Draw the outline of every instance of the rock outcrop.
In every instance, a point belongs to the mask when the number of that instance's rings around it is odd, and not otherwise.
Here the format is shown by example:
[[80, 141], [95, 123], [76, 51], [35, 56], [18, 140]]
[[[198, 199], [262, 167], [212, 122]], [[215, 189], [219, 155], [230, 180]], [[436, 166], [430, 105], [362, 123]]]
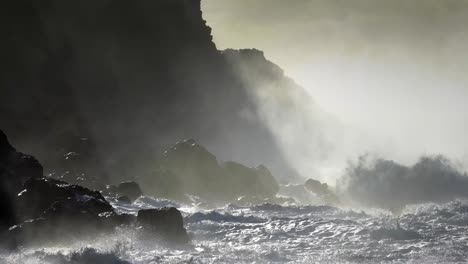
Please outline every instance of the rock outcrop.
[[128, 181], [126, 182], [122, 182], [116, 186], [117, 185], [108, 185], [100, 192], [102, 193], [106, 196], [113, 197], [111, 198], [116, 198], [120, 201], [125, 201], [132, 202], [136, 200], [138, 198], [143, 195], [143, 193], [138, 183], [137, 183], [133, 181]]
[[[9, 143], [4, 133], [0, 129], [0, 206], [0, 246], [13, 248], [19, 244], [40, 243], [51, 241], [66, 241], [77, 237], [90, 236], [94, 237], [98, 234], [113, 231], [116, 227], [121, 226], [132, 228], [137, 219], [133, 215], [118, 214], [101, 193], [87, 188], [51, 178], [42, 176], [42, 166], [35, 158], [18, 152]], [[188, 239], [183, 224], [182, 216], [176, 208], [165, 210], [147, 217], [142, 211], [139, 223], [161, 234], [161, 238], [172, 243], [187, 243]], [[118, 185], [117, 190], [134, 198], [140, 195], [141, 191], [136, 183], [126, 182]]]
[[124, 182], [120, 183], [117, 187], [117, 191], [120, 195], [125, 196], [127, 196], [130, 200], [134, 201], [135, 200], [143, 194], [141, 190], [139, 185], [135, 182], [129, 182]]
[[[180, 200], [184, 200], [184, 194], [194, 195], [212, 202], [230, 202], [244, 196], [255, 198], [259, 201], [274, 198], [280, 187], [268, 169], [264, 166], [260, 166], [256, 168], [250, 168], [236, 162], [226, 162], [220, 165], [215, 156], [202, 146], [192, 139], [176, 143], [167, 149], [158, 163], [160, 170], [154, 173], [142, 177], [139, 181], [141, 181], [146, 193], [153, 194], [158, 196]], [[169, 188], [165, 190], [161, 190], [160, 185]], [[174, 194], [180, 194], [179, 198]]]
[[40, 163], [33, 157], [16, 151], [14, 147], [11, 146], [6, 136], [2, 130], [0, 130], [0, 209], [0, 233], [4, 230], [17, 222], [16, 201], [16, 196], [22, 189], [24, 183], [30, 179], [33, 179], [42, 177], [43, 169]]
[[[243, 84], [213, 43], [210, 29], [203, 20], [199, 0], [158, 0], [150, 1], [96, 0], [70, 1], [44, 0], [39, 4], [33, 0], [20, 0], [2, 4], [0, 22], [2, 68], [0, 72], [0, 118], [3, 128], [23, 150], [34, 155], [42, 161], [47, 173], [55, 173], [58, 179], [82, 185], [89, 179], [98, 180], [103, 185], [128, 180], [135, 174], [152, 171], [154, 149], [183, 138], [194, 137], [224, 159], [234, 159], [243, 163], [264, 164], [275, 170], [288, 167], [268, 129], [263, 124], [247, 91], [252, 88]], [[88, 138], [91, 154], [76, 147], [76, 142], [87, 145], [76, 138]], [[68, 164], [56, 164], [57, 156]]]
[[141, 228], [142, 236], [147, 239], [156, 239], [165, 242], [180, 244], [185, 244], [189, 242], [189, 237], [184, 227], [183, 218], [180, 212], [175, 208], [169, 208], [155, 209], [139, 210], [137, 218], [137, 226]]
[[77, 237], [112, 231], [114, 227], [121, 225], [131, 225], [131, 216], [117, 215], [112, 207], [99, 192], [90, 190], [86, 188], [47, 178], [40, 179], [30, 179], [24, 185], [24, 190], [18, 195], [17, 204], [17, 214], [19, 218], [19, 224], [11, 228], [10, 235], [15, 237], [21, 243], [58, 240], [63, 241]]
[[47, 156], [45, 162], [47, 165], [45, 173], [56, 179], [68, 182], [69, 183], [81, 185], [95, 189], [102, 189], [103, 185], [110, 183], [109, 178], [103, 167], [103, 163], [94, 141], [88, 137], [84, 137], [71, 134], [63, 133], [54, 140], [54, 144], [50, 148], [50, 155]]
[[329, 205], [336, 206], [340, 205], [341, 203], [339, 199], [335, 193], [329, 188], [328, 184], [312, 179], [310, 179], [306, 181], [304, 185], [306, 189], [315, 194], [327, 204]]

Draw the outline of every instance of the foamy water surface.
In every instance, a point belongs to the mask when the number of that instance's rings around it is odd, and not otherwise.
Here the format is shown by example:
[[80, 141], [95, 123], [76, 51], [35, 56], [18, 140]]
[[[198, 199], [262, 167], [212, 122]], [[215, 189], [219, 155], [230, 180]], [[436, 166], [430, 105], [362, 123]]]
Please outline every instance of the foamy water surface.
[[86, 241], [69, 241], [65, 244], [42, 247], [24, 248], [15, 253], [1, 253], [0, 263], [169, 263], [468, 263], [468, 201], [457, 201], [441, 205], [429, 204], [408, 207], [400, 219], [401, 228], [419, 233], [420, 238], [402, 237], [395, 239], [390, 236], [377, 239], [371, 235], [376, 230], [395, 229], [396, 221], [392, 216], [382, 211], [367, 212], [352, 210], [346, 210], [323, 206], [284, 206], [267, 204], [253, 207], [241, 207], [229, 205], [213, 210], [208, 210], [149, 197], [142, 197], [132, 204], [112, 203], [119, 212], [135, 213], [142, 208], [154, 208], [168, 206], [176, 206], [183, 212], [187, 229], [192, 239], [192, 246], [183, 248], [170, 248], [160, 245], [154, 241], [142, 241], [130, 230], [120, 230], [111, 236], [101, 237]]

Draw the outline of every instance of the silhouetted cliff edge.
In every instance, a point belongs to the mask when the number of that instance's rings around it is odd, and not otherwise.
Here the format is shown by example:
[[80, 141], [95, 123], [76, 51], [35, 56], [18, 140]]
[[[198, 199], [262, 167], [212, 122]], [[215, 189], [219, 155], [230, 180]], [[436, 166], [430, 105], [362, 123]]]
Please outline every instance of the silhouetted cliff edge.
[[249, 88], [237, 76], [212, 41], [211, 30], [203, 19], [199, 0], [86, 0], [82, 1], [60, 0], [18, 0], [3, 3], [0, 13], [0, 30], [2, 37], [0, 48], [2, 63], [0, 71], [0, 113], [1, 127], [21, 149], [36, 156], [43, 163], [46, 172], [53, 172], [62, 166], [60, 160], [69, 153], [85, 151], [90, 158], [83, 161], [93, 174], [103, 179], [112, 176], [115, 181], [134, 176], [152, 164], [153, 149], [187, 138], [195, 138], [223, 160], [237, 160], [253, 167], [259, 164], [273, 165], [273, 174], [286, 174], [290, 171], [269, 131], [261, 122], [255, 105], [246, 92]]

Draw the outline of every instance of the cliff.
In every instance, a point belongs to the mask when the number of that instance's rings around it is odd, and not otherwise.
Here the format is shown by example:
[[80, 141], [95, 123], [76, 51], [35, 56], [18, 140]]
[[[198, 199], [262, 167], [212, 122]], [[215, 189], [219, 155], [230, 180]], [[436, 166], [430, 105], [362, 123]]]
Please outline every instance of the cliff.
[[199, 0], [86, 0], [82, 1], [60, 0], [20, 0], [3, 3], [0, 16], [2, 40], [0, 47], [2, 62], [0, 73], [0, 113], [1, 127], [19, 147], [39, 158], [48, 172], [53, 172], [62, 165], [58, 160], [68, 153], [83, 149], [81, 138], [91, 139], [86, 150], [93, 170], [89, 173], [105, 178], [106, 173], [117, 180], [133, 177], [150, 166], [153, 159], [153, 149], [186, 138], [195, 138], [224, 160], [230, 159], [249, 163], [251, 167], [263, 163], [283, 167], [287, 166], [269, 130], [258, 117], [256, 107], [247, 92], [248, 88], [234, 72], [212, 41], [211, 30], [203, 19]]

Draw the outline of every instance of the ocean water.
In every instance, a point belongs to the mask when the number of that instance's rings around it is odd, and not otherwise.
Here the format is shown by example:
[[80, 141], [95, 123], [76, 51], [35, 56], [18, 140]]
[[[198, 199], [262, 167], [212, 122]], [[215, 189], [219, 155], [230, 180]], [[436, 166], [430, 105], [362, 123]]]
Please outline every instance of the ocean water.
[[32, 248], [23, 248], [15, 253], [0, 253], [0, 263], [105, 263], [146, 263], [392, 263], [468, 263], [468, 201], [460, 200], [444, 204], [424, 204], [407, 207], [399, 219], [400, 229], [396, 229], [397, 220], [385, 211], [365, 211], [319, 206], [284, 206], [267, 204], [250, 207], [242, 207], [231, 205], [209, 210], [149, 197], [140, 197], [134, 204], [113, 203], [119, 212], [135, 213], [142, 208], [155, 208], [167, 206], [177, 206], [183, 213], [187, 229], [192, 239], [192, 246], [177, 248], [170, 248], [155, 241], [142, 241], [130, 230], [118, 230], [112, 235], [84, 241], [68, 241], [59, 245], [43, 245]]

